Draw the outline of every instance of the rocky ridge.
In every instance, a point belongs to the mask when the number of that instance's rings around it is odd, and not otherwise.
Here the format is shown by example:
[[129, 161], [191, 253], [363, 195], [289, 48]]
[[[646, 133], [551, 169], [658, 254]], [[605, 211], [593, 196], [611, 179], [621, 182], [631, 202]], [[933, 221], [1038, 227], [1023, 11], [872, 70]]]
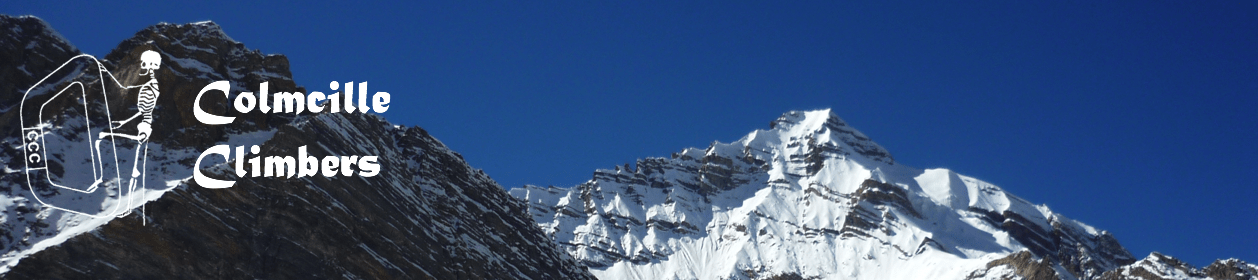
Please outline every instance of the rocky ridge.
[[[917, 169], [896, 163], [888, 152], [828, 110], [788, 112], [773, 122], [768, 130], [757, 130], [732, 143], [715, 143], [704, 149], [689, 148], [665, 158], [645, 158], [633, 164], [595, 171], [591, 180], [571, 188], [527, 186], [511, 190], [512, 194], [529, 202], [531, 216], [561, 247], [602, 279], [1161, 279], [1149, 275], [1189, 275], [1213, 275], [1213, 279], [1253, 279], [1251, 265], [1236, 260], [1215, 262], [1214, 274], [1167, 264], [1169, 258], [1136, 259], [1110, 234], [1013, 195], [992, 184], [945, 169]], [[1184, 274], [1157, 273], [1171, 266]], [[1152, 274], [1129, 273], [1138, 270], [1156, 272]]]

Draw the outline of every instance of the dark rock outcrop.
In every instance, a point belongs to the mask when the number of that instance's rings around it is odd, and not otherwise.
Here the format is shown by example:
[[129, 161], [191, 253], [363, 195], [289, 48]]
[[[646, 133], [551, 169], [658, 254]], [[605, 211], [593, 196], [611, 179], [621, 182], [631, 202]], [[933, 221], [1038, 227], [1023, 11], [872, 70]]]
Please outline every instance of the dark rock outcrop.
[[1251, 280], [1258, 279], [1258, 265], [1250, 264], [1236, 259], [1218, 260], [1203, 269], [1198, 268], [1192, 265], [1169, 256], [1154, 251], [1144, 259], [1122, 267], [1106, 272], [1097, 279], [1110, 280], [1151, 280], [1174, 279], [1185, 279], [1189, 278], [1198, 279], [1231, 280]]
[[[1022, 279], [1033, 280], [1053, 280], [1060, 279], [1054, 270], [1052, 264], [1046, 260], [1036, 260], [1033, 254], [1027, 251], [1021, 251], [987, 263], [987, 269], [970, 274], [970, 278], [991, 277], [999, 277], [1008, 279], [1016, 275]], [[993, 268], [1002, 267], [1007, 269], [1012, 270], [1012, 275], [990, 275]]]
[[[217, 25], [207, 22], [181, 25], [161, 24], [142, 30], [103, 58], [102, 63], [126, 83], [135, 83], [139, 52], [155, 50], [165, 58], [157, 75], [162, 87], [154, 127], [153, 143], [176, 155], [150, 155], [150, 176], [178, 176], [166, 182], [178, 185], [144, 207], [146, 215], [134, 213], [21, 259], [2, 276], [6, 279], [555, 279], [592, 279], [591, 275], [547, 238], [527, 215], [527, 205], [515, 199], [484, 173], [467, 165], [461, 156], [418, 127], [395, 126], [376, 116], [360, 114], [237, 114], [228, 111], [230, 99], [208, 97], [201, 101], [207, 111], [238, 118], [235, 123], [219, 126], [202, 125], [191, 116], [192, 99], [202, 87], [216, 80], [231, 80], [234, 91], [257, 91], [259, 83], [268, 82], [271, 91], [305, 91], [292, 80], [287, 59], [279, 55], [264, 55], [228, 38]], [[243, 134], [265, 136], [260, 156], [298, 156], [298, 148], [305, 146], [312, 157], [378, 155], [381, 170], [377, 176], [237, 177], [231, 162], [197, 167], [216, 178], [238, 181], [227, 189], [204, 189], [189, 179], [196, 154]], [[14, 116], [11, 105], [36, 81], [77, 51], [37, 18], [0, 16], [0, 36], [10, 43], [0, 44], [6, 59], [0, 62], [1, 100], [5, 101], [0, 121]], [[8, 239], [3, 248], [10, 253], [31, 249], [32, 229], [55, 235], [46, 214], [59, 211], [28, 202], [18, 173], [6, 173], [0, 182], [10, 198], [23, 203], [4, 210], [24, 220], [6, 222]], [[10, 167], [21, 167], [21, 159], [8, 146], [0, 155]], [[4, 143], [16, 142], [17, 128], [6, 121]], [[118, 104], [135, 104], [134, 95], [120, 95]], [[135, 108], [110, 108], [125, 111]]]

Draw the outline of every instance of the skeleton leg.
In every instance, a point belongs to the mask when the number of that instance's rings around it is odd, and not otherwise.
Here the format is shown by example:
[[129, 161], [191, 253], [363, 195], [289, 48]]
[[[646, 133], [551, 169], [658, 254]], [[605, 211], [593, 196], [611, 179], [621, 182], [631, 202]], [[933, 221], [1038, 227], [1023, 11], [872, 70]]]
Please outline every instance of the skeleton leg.
[[[95, 164], [93, 165], [94, 177], [94, 181], [85, 191], [90, 193], [95, 191], [103, 181], [104, 165], [103, 154], [100, 148], [100, 144], [101, 144], [103, 140], [96, 140], [94, 147], [93, 145], [94, 151], [93, 149]], [[97, 166], [99, 166], [99, 173], [97, 173]]]
[[138, 168], [141, 166], [140, 160], [145, 160], [145, 157], [141, 157], [142, 152], [144, 154], [147, 147], [147, 141], [144, 141], [137, 144], [137, 148], [135, 152], [135, 160], [133, 160], [132, 178], [138, 178], [141, 174]]
[[102, 132], [99, 137], [103, 139], [103, 138], [111, 136], [121, 137], [137, 141], [141, 141], [142, 137], [138, 135], [131, 135], [119, 133], [114, 133]]
[[[117, 216], [118, 217], [123, 217], [130, 214], [135, 197], [134, 198], [138, 179], [142, 180], [142, 174], [139, 169], [144, 166], [144, 161], [146, 161], [147, 147], [147, 141], [142, 141], [136, 145], [135, 156], [133, 163], [133, 167], [128, 187], [125, 196], [121, 195], [119, 196], [127, 201], [127, 211]], [[144, 153], [144, 157], [140, 155]]]
[[[96, 140], [94, 147], [94, 158], [97, 162], [97, 166], [93, 166], [95, 172], [98, 165], [101, 171], [98, 174], [94, 173], [95, 176], [94, 181], [85, 191], [90, 193], [94, 191], [103, 183], [104, 169], [103, 151], [100, 146], [104, 140]], [[101, 132], [98, 138], [103, 139], [110, 136], [116, 136], [136, 140], [140, 139], [140, 136], [135, 136], [117, 133]]]
[[[96, 140], [94, 147], [95, 159], [99, 163], [100, 169], [100, 173], [95, 175], [95, 181], [85, 190], [89, 193], [95, 191], [103, 182], [104, 165], [103, 164], [103, 151], [100, 146], [104, 140]], [[112, 136], [120, 137], [142, 142], [137, 147], [141, 146], [146, 147], [147, 141], [142, 141], [142, 139], [147, 140], [140, 136], [117, 133], [101, 132], [98, 137], [101, 139]], [[133, 179], [138, 172], [133, 166]], [[137, 159], [140, 152], [142, 152], [137, 150]], [[94, 171], [96, 171], [96, 166], [94, 166]]]

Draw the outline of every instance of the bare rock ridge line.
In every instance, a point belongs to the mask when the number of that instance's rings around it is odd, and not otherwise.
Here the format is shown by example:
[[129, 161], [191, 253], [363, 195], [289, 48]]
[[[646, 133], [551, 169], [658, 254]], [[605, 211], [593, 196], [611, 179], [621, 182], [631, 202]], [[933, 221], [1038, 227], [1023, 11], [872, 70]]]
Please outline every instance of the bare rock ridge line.
[[[268, 81], [272, 91], [304, 91], [292, 79], [285, 56], [263, 54], [229, 38], [217, 24], [205, 22], [188, 24], [159, 24], [144, 29], [122, 42], [100, 61], [122, 79], [133, 79], [143, 50], [159, 51], [164, 59], [160, 72], [163, 96], [158, 100], [153, 130], [173, 132], [153, 135], [152, 142], [161, 152], [150, 154], [147, 178], [151, 198], [144, 216], [136, 213], [120, 218], [93, 219], [47, 208], [34, 201], [21, 173], [22, 149], [6, 145], [0, 156], [7, 169], [0, 179], [0, 207], [5, 207], [0, 228], [0, 272], [5, 279], [577, 279], [593, 279], [586, 269], [556, 247], [527, 215], [527, 205], [514, 198], [480, 170], [468, 166], [462, 157], [420, 128], [395, 125], [369, 114], [240, 114], [226, 111], [230, 99], [204, 97], [203, 108], [216, 114], [239, 118], [232, 125], [203, 126], [192, 117], [192, 99], [202, 87], [216, 80], [230, 80], [234, 91], [257, 91], [257, 84]], [[299, 146], [307, 146], [313, 155], [378, 154], [383, 170], [377, 177], [236, 178], [228, 164], [218, 163], [199, 167], [212, 176], [239, 180], [229, 189], [205, 189], [189, 180], [194, 158], [211, 145], [226, 143], [260, 144], [263, 154], [292, 155]], [[0, 102], [0, 130], [5, 143], [19, 143], [16, 105], [30, 86], [79, 51], [39, 18], [0, 16]], [[111, 96], [110, 104], [135, 104], [134, 94]], [[58, 176], [68, 176], [80, 167], [67, 162]], [[69, 125], [65, 119], [49, 119], [48, 126]], [[91, 71], [83, 71], [76, 77], [93, 78]], [[110, 107], [117, 112], [135, 109]], [[87, 152], [69, 149], [64, 154]]]
[[646, 158], [624, 167], [596, 170], [591, 180], [570, 188], [526, 186], [510, 190], [513, 195], [527, 201], [534, 220], [559, 245], [601, 279], [1175, 279], [1255, 279], [1258, 266], [1234, 259], [1220, 260], [1202, 270], [1157, 253], [1138, 261], [1109, 233], [1074, 220], [1013, 195], [992, 184], [945, 169], [918, 169], [895, 162], [889, 152], [827, 110], [787, 112], [770, 124], [769, 129], [755, 131], [732, 143], [714, 143], [706, 148], [687, 148], [666, 158]]

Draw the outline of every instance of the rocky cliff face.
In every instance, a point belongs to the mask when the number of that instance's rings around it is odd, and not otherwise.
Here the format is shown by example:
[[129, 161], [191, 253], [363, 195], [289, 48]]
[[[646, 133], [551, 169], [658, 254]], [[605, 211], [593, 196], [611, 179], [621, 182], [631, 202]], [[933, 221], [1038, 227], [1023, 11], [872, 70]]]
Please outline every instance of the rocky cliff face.
[[[141, 84], [139, 53], [151, 49], [163, 55], [162, 68], [156, 73], [161, 85], [143, 187], [134, 193], [136, 211], [120, 218], [79, 215], [45, 206], [35, 200], [25, 178], [17, 106], [27, 89], [79, 52], [38, 18], [0, 16], [0, 52], [6, 57], [0, 64], [1, 129], [5, 145], [0, 158], [7, 165], [0, 181], [0, 205], [4, 211], [0, 240], [4, 279], [247, 279], [591, 279], [589, 272], [552, 244], [525, 214], [528, 209], [479, 170], [470, 167], [456, 154], [422, 129], [393, 125], [371, 114], [238, 114], [228, 111], [229, 99], [210, 93], [202, 101], [205, 111], [239, 118], [231, 125], [211, 126], [201, 124], [192, 117], [192, 100], [201, 88], [216, 80], [232, 80], [233, 95], [241, 91], [257, 92], [259, 83], [268, 81], [271, 91], [303, 91], [291, 78], [287, 59], [279, 55], [265, 55], [227, 37], [217, 25], [209, 22], [179, 25], [161, 24], [142, 30], [99, 61], [125, 84]], [[198, 167], [217, 179], [238, 180], [234, 188], [208, 189], [196, 185], [190, 177], [194, 161], [201, 151], [217, 144], [260, 145], [262, 156], [296, 156], [298, 147], [305, 146], [313, 157], [377, 155], [382, 171], [375, 177], [237, 177], [230, 162], [207, 162]], [[109, 108], [86, 106], [83, 112], [98, 113], [105, 110], [125, 116], [135, 111], [136, 95], [109, 92]], [[89, 165], [64, 159], [52, 178], [70, 177], [86, 171]], [[99, 79], [93, 64], [70, 64], [68, 79]], [[120, 185], [115, 182], [105, 184], [108, 197], [83, 209], [118, 204]], [[47, 128], [82, 126], [70, 118], [44, 119]], [[65, 190], [35, 186], [37, 193], [51, 197], [67, 195]], [[68, 148], [49, 153], [60, 160], [87, 150]], [[45, 137], [77, 138], [72, 132], [52, 132]], [[62, 109], [73, 111], [74, 102], [67, 102]]]
[[1200, 269], [1169, 256], [1155, 252], [1140, 261], [1107, 272], [1099, 279], [1141, 279], [1145, 280], [1158, 279], [1258, 279], [1258, 265], [1251, 264], [1236, 259], [1218, 260], [1203, 269]]
[[[1161, 271], [1158, 259], [1137, 261], [1112, 235], [1015, 196], [994, 185], [944, 169], [917, 169], [896, 163], [884, 149], [827, 110], [785, 113], [765, 130], [757, 130], [732, 143], [715, 143], [704, 149], [688, 148], [667, 158], [648, 158], [631, 165], [596, 171], [591, 181], [569, 188], [527, 186], [511, 190], [512, 194], [528, 201], [533, 217], [545, 232], [600, 279], [1130, 279], [1160, 279], [1148, 275], [1161, 275], [1180, 280], [1179, 274], [1131, 274], [1136, 270]], [[1228, 279], [1237, 271], [1242, 279], [1253, 279], [1251, 265], [1235, 261], [1220, 263], [1213, 274], [1181, 267], [1185, 275]]]

